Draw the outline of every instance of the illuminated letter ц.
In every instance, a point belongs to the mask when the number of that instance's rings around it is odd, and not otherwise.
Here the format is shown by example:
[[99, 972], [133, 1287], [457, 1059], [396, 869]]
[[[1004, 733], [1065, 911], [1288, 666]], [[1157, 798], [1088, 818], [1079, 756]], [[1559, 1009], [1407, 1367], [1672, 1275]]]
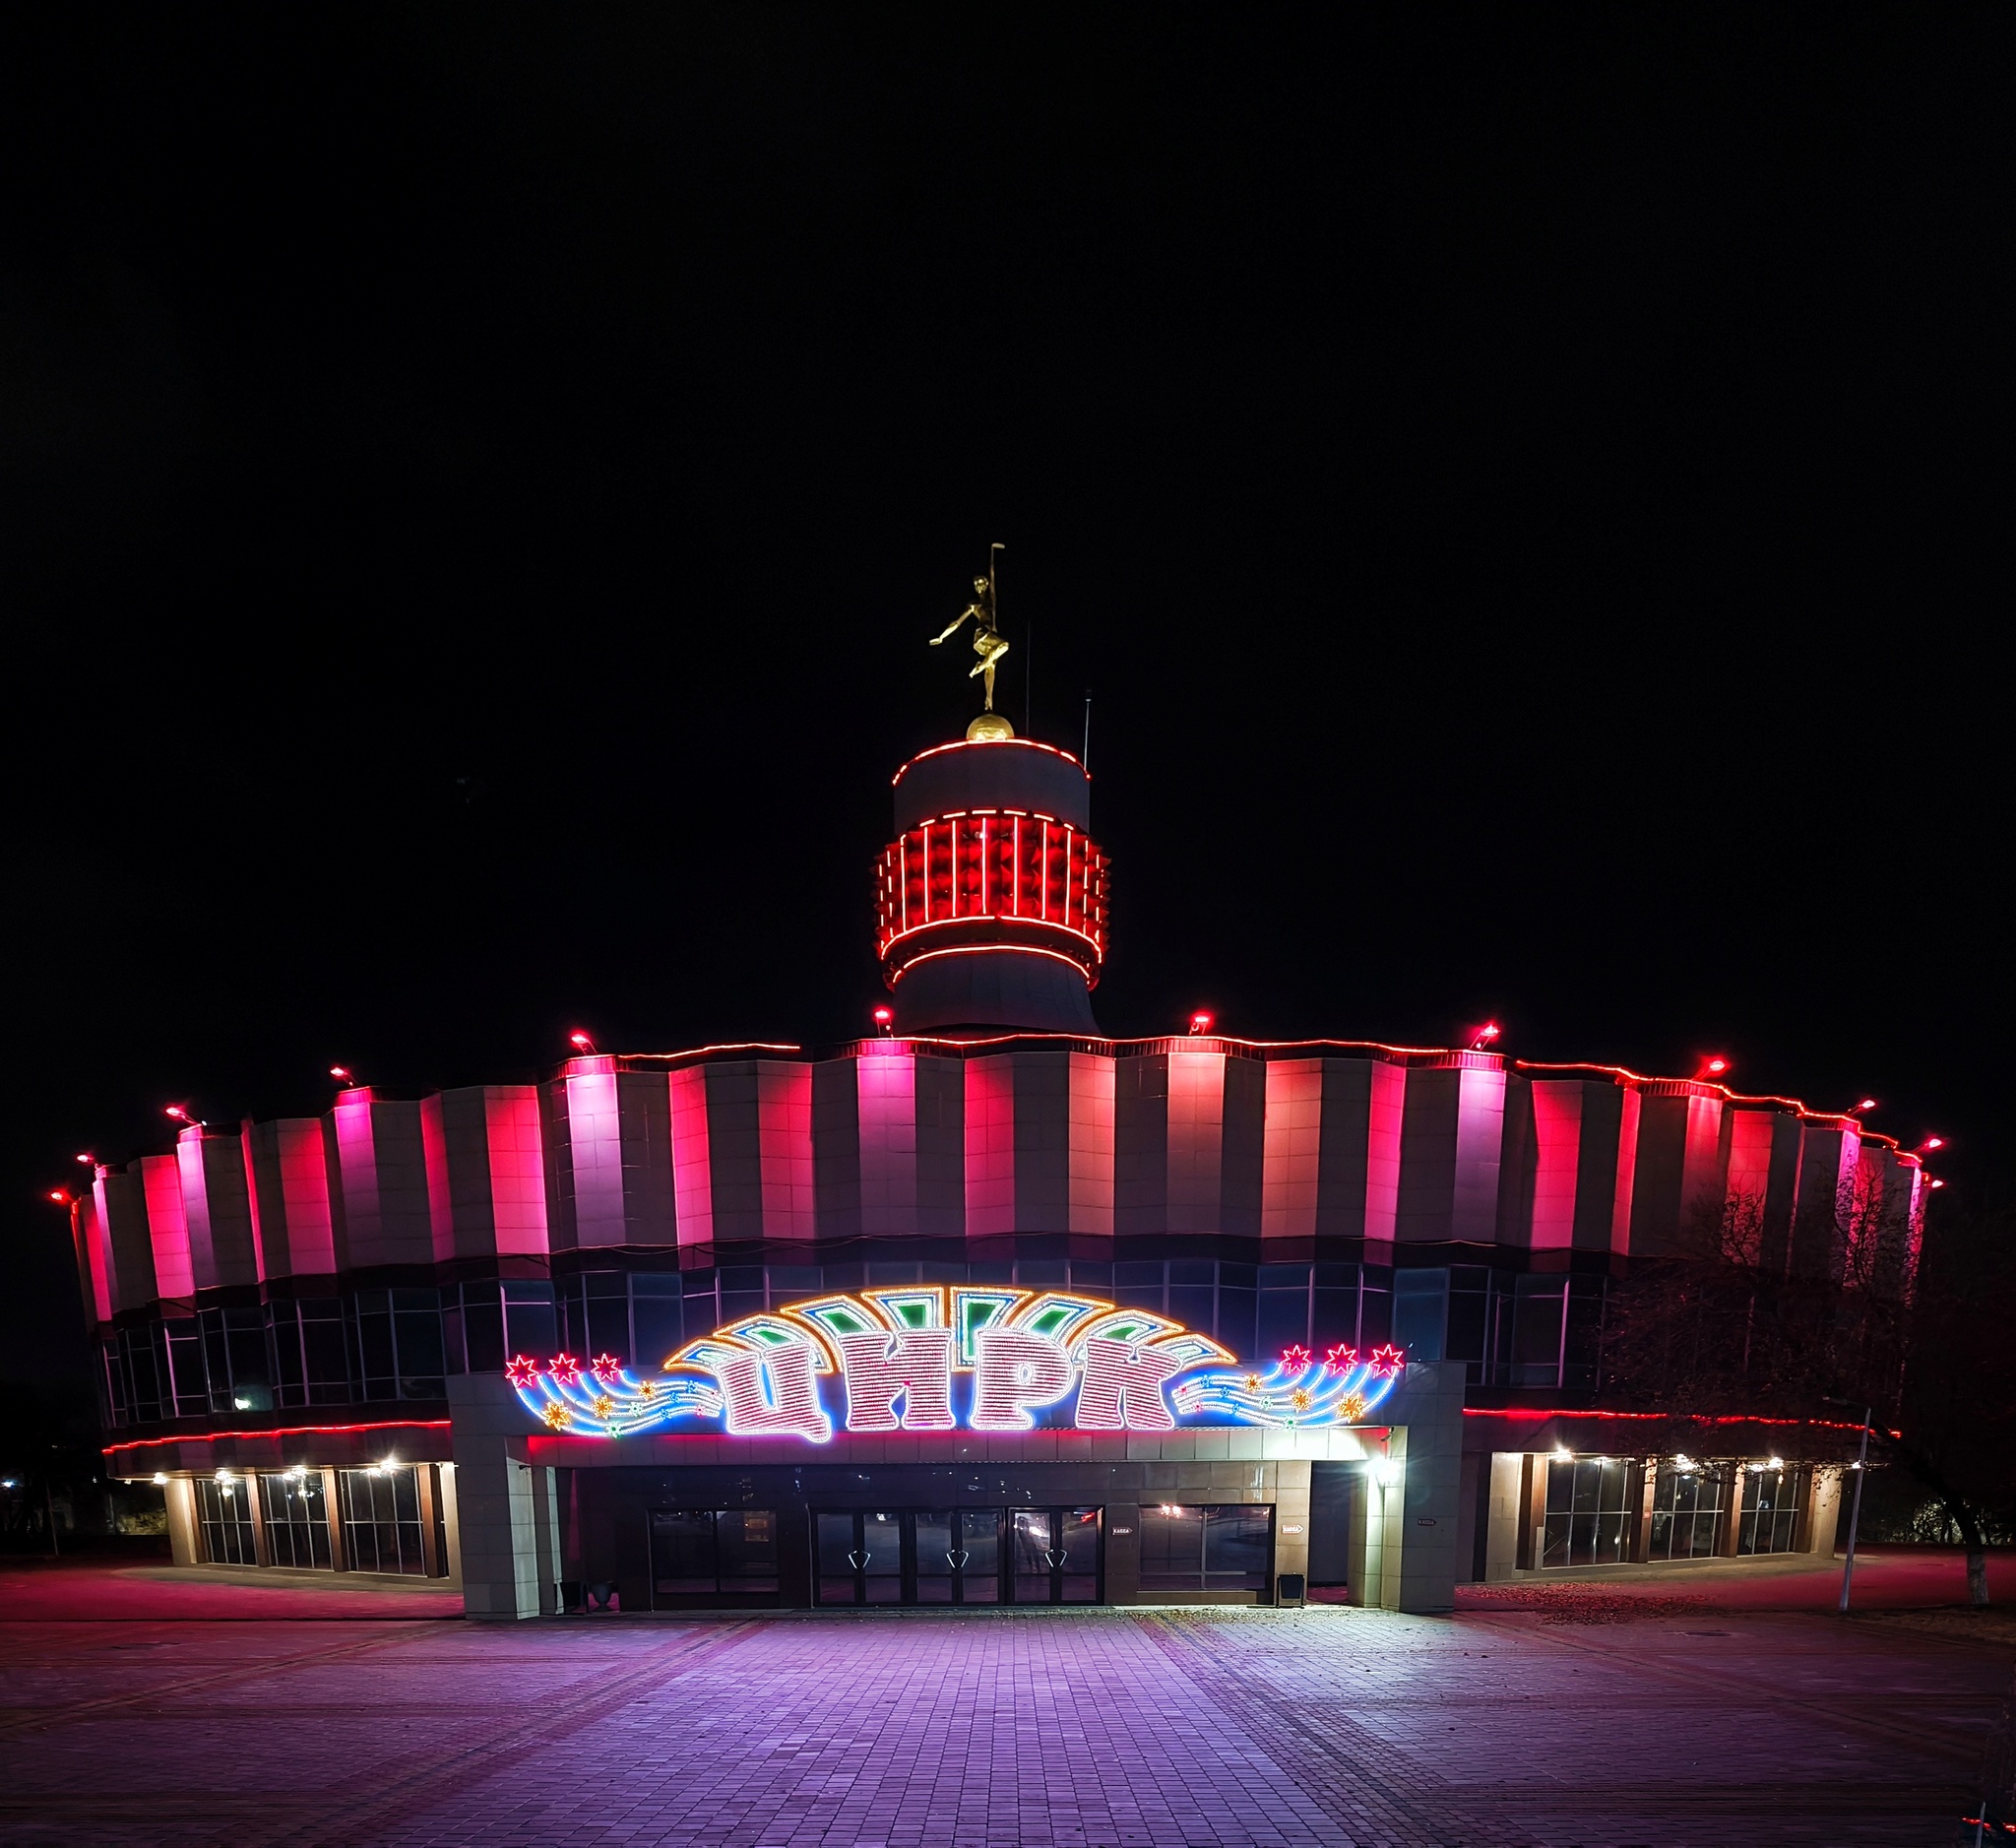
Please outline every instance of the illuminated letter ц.
[[[851, 1432], [886, 1432], [900, 1429], [937, 1431], [954, 1429], [956, 1423], [950, 1401], [953, 1330], [940, 1328], [847, 1334], [839, 1338], [847, 1389], [847, 1429]], [[900, 1424], [894, 1409], [899, 1393], [905, 1398]]]
[[[819, 1403], [813, 1373], [814, 1351], [808, 1342], [774, 1347], [763, 1353], [738, 1354], [713, 1368], [725, 1401], [727, 1431], [732, 1435], [794, 1434], [822, 1443], [832, 1436], [832, 1422]], [[768, 1372], [771, 1391], [766, 1394], [764, 1374]]]
[[1182, 1365], [1176, 1357], [1149, 1348], [1136, 1349], [1123, 1342], [1093, 1336], [1086, 1341], [1084, 1376], [1077, 1399], [1076, 1424], [1083, 1430], [1173, 1431], [1175, 1421], [1166, 1403], [1162, 1386]]
[[1018, 1329], [981, 1329], [975, 1337], [976, 1361], [974, 1404], [970, 1422], [973, 1429], [987, 1431], [1028, 1431], [1036, 1424], [1028, 1408], [1052, 1404], [1068, 1390], [1074, 1370], [1062, 1345], [1049, 1337]]

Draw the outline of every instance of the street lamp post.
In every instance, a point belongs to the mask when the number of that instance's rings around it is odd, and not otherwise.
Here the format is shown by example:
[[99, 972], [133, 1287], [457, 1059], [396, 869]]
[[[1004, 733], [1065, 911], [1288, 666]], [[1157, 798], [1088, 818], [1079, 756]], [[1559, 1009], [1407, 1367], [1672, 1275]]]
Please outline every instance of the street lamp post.
[[1846, 1615], [1849, 1611], [1862, 1488], [1866, 1475], [1866, 1461], [1873, 1407], [1868, 1405], [1864, 1410], [1854, 1493], [1841, 1590], [1838, 1605], [1839, 1614]]

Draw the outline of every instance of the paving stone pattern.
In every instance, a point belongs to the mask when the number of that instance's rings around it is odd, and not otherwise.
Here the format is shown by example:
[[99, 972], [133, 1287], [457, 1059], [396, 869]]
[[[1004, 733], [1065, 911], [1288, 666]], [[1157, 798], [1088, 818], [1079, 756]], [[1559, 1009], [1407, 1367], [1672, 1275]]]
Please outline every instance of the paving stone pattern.
[[690, 1620], [565, 1620], [495, 1627], [456, 1622], [0, 1624], [0, 1841], [139, 1843], [822, 1844], [822, 1848], [1262, 1844], [1377, 1848], [1631, 1848], [1631, 1844], [1951, 1843], [2010, 1667], [2007, 1648], [1802, 1615], [1661, 1619], [1573, 1630], [1520, 1613], [1420, 1620], [1356, 1609], [1304, 1611], [789, 1614]]

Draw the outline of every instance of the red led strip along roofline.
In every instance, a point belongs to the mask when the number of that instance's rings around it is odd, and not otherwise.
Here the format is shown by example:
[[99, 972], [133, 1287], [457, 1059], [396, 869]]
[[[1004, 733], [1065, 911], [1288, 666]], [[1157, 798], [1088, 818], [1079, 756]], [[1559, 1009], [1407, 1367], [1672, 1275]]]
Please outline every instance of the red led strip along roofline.
[[892, 788], [897, 786], [912, 767], [922, 759], [948, 751], [977, 748], [992, 748], [1003, 744], [1018, 745], [1042, 751], [1061, 758], [1077, 767], [1090, 780], [1089, 772], [1075, 755], [1058, 747], [1033, 739], [1017, 737], [997, 740], [980, 740], [963, 739], [951, 741], [922, 751], [901, 767], [892, 779]]
[[[1843, 1122], [1859, 1120], [1847, 1113], [1814, 1111], [1797, 1098], [1768, 1094], [1743, 1094], [1710, 1080], [1657, 1078], [1622, 1066], [1591, 1061], [1562, 1062], [1510, 1060], [1509, 1067], [1520, 1072], [1598, 1073], [1639, 1084], [1670, 1082], [1694, 1084], [1732, 1104], [1785, 1106], [1804, 1119]], [[1503, 1055], [1489, 1052], [1471, 1054], [1466, 1049], [1399, 1045], [1391, 1043], [1329, 1039], [1263, 1040], [1219, 1034], [1206, 1037], [1220, 1044], [1271, 1051], [1303, 1048], [1340, 1047], [1411, 1056], [1433, 1056], [1461, 1054], [1496, 1061], [1500, 1069], [1507, 1065]], [[621, 1053], [613, 1056], [671, 1060], [726, 1051], [767, 1051], [797, 1053], [805, 1050], [797, 1043], [741, 1042], [713, 1044], [672, 1052]], [[1888, 1146], [1904, 1161], [1922, 1166], [1917, 1152], [1903, 1149], [1897, 1137], [1861, 1127], [1858, 1139]], [[1031, 1038], [1087, 1039], [1085, 1035], [1029, 1033], [997, 1035], [971, 1041], [944, 1038], [933, 1043], [971, 1045]], [[1032, 946], [1013, 945], [1026, 953], [1048, 954], [1082, 969], [1072, 958]], [[1114, 1040], [1106, 1043], [1116, 1046], [1143, 1045], [1173, 1036], [1163, 1035], [1134, 1040]], [[1053, 925], [1082, 937], [1086, 934], [1072, 926]], [[929, 954], [973, 953], [948, 949]], [[901, 1036], [907, 1039], [926, 1039], [932, 1036]]]
[[330, 1434], [394, 1430], [452, 1429], [452, 1420], [413, 1421], [404, 1420], [333, 1426], [320, 1425], [192, 1434], [186, 1435], [130, 1440], [101, 1447], [101, 1454], [108, 1456], [124, 1449], [152, 1447], [174, 1443], [210, 1442], [221, 1439], [316, 1434]]
[[[1717, 1425], [1763, 1425], [1858, 1432], [1864, 1429], [1860, 1424], [1822, 1420], [1808, 1420], [1740, 1415], [1703, 1415], [1697, 1414], [1533, 1408], [1464, 1408], [1464, 1416], [1539, 1420], [1557, 1419], [1594, 1419], [1615, 1421], [1679, 1421]], [[1890, 1430], [1888, 1435], [1901, 1440], [1901, 1431]]]
[[1662, 1079], [1635, 1072], [1625, 1067], [1590, 1061], [1578, 1061], [1561, 1063], [1516, 1060], [1513, 1065], [1520, 1071], [1572, 1072], [1599, 1072], [1637, 1084], [1681, 1083], [1699, 1086], [1703, 1092], [1716, 1093], [1729, 1104], [1786, 1106], [1801, 1119], [1841, 1123], [1856, 1122], [1859, 1139], [1887, 1145], [1903, 1159], [1921, 1165], [1915, 1152], [1903, 1150], [1897, 1137], [1862, 1128], [1858, 1117], [1848, 1112], [1815, 1111], [1796, 1098], [1766, 1094], [1740, 1094], [1726, 1086], [1707, 1079]]

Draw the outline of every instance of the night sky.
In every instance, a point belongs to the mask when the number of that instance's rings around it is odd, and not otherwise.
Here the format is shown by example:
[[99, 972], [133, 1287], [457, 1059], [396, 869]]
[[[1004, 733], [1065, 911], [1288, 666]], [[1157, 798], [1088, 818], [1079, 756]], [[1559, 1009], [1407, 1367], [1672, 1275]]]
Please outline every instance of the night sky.
[[324, 1109], [332, 1060], [392, 1088], [534, 1077], [586, 1026], [605, 1051], [853, 1036], [877, 1000], [869, 865], [890, 833], [889, 775], [973, 716], [967, 649], [927, 649], [1001, 540], [1005, 710], [1076, 749], [1090, 688], [1095, 829], [1114, 861], [1114, 954], [1094, 1005], [1110, 1034], [1169, 1032], [1203, 1004], [1233, 1034], [1444, 1041], [1493, 1015], [1508, 1052], [1687, 1074], [1718, 1051], [1740, 1085], [1837, 1107], [1873, 1093], [1872, 1128], [1955, 1137], [1945, 1206], [2011, 1190], [2008, 931], [2012, 242], [2010, 18], [1983, 9], [510, 8], [17, 9], [0, 45], [0, 373], [13, 928], [0, 1374], [86, 1367], [66, 1227], [40, 1191], [170, 1139], [166, 1102], [219, 1120]]

